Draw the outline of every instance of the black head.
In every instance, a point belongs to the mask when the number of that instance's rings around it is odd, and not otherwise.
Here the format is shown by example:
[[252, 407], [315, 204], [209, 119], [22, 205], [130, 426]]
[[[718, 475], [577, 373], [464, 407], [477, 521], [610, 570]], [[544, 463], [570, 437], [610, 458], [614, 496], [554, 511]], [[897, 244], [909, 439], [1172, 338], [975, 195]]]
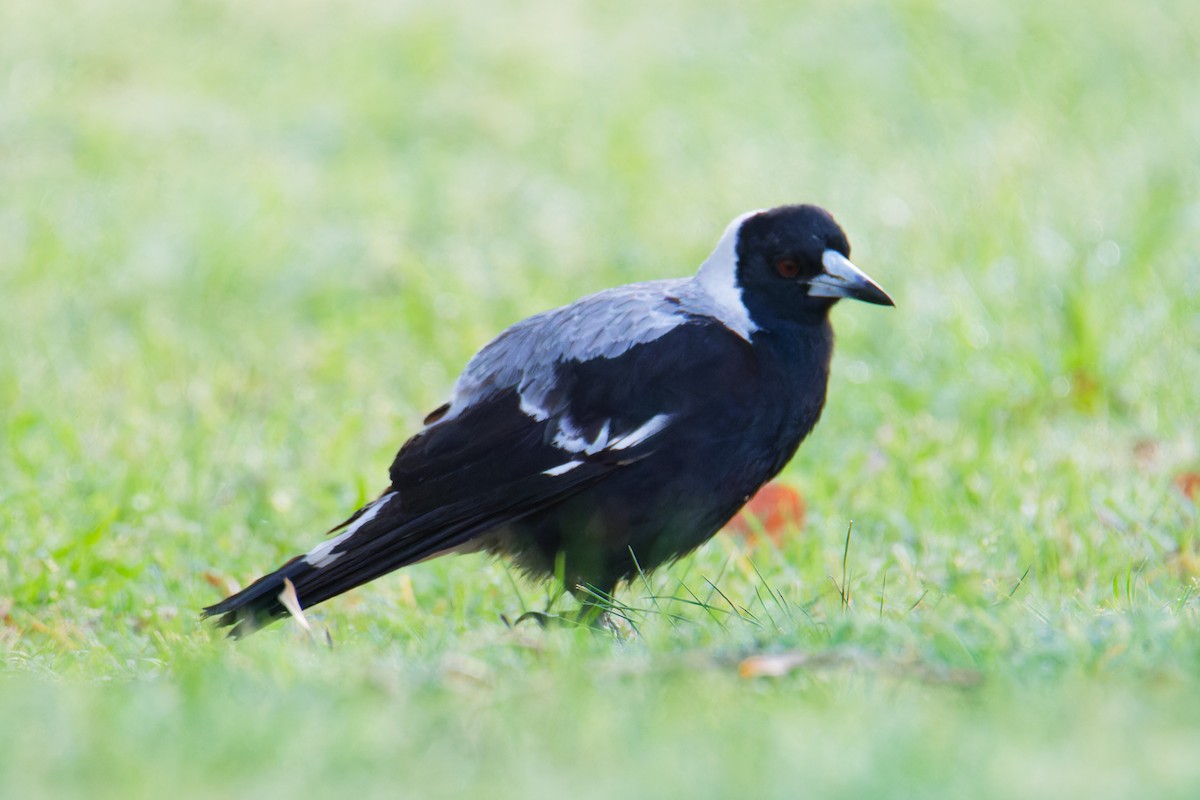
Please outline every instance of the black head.
[[789, 205], [747, 215], [740, 220], [736, 241], [736, 284], [741, 290], [743, 304], [756, 324], [765, 324], [772, 319], [803, 321], [822, 319], [837, 300], [844, 297], [882, 305], [895, 305], [890, 297], [875, 283], [849, 261], [850, 245], [844, 232], [827, 211], [813, 205]]

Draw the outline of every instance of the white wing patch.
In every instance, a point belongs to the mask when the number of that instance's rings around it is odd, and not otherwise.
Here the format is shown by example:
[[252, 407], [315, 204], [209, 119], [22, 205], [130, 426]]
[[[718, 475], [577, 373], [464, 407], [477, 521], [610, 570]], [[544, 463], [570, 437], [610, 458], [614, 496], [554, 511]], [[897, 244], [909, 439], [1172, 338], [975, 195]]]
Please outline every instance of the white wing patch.
[[329, 566], [342, 556], [343, 552], [332, 553], [333, 549], [356, 533], [367, 523], [374, 519], [381, 508], [398, 494], [392, 491], [376, 501], [360, 516], [339, 535], [322, 543], [310, 551], [303, 559], [312, 566], [318, 568]]
[[585, 463], [580, 460], [573, 460], [552, 468], [544, 470], [542, 474], [549, 476], [558, 476], [566, 473]]
[[587, 455], [593, 455], [608, 446], [610, 433], [610, 421], [606, 421], [594, 439], [590, 441], [584, 437], [583, 432], [575, 426], [567, 417], [563, 416], [559, 422], [559, 430], [552, 443], [560, 449], [576, 453], [583, 453]]
[[633, 431], [615, 439], [608, 443], [607, 448], [614, 450], [623, 450], [641, 443], [662, 431], [667, 425], [672, 417], [668, 414], [658, 414]]
[[[603, 450], [623, 450], [637, 445], [662, 431], [672, 418], [669, 414], [659, 414], [630, 432], [616, 436], [612, 435], [610, 420], [606, 420], [594, 439], [588, 440], [581, 431], [565, 416], [559, 420], [559, 431], [553, 439], [553, 444], [560, 449], [574, 453], [593, 455]], [[566, 471], [566, 464], [553, 469]], [[569, 462], [576, 465], [582, 462]]]
[[541, 422], [549, 418], [549, 412], [533, 403], [525, 395], [519, 391], [518, 393], [520, 410], [536, 422]]

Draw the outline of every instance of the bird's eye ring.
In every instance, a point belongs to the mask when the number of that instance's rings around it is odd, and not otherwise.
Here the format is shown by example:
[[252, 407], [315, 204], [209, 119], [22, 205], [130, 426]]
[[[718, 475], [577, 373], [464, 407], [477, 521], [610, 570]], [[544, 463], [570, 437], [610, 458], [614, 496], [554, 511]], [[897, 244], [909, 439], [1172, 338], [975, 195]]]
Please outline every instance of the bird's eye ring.
[[775, 266], [776, 272], [782, 277], [788, 279], [792, 279], [798, 276], [800, 269], [798, 263], [793, 259], [787, 258], [776, 261]]

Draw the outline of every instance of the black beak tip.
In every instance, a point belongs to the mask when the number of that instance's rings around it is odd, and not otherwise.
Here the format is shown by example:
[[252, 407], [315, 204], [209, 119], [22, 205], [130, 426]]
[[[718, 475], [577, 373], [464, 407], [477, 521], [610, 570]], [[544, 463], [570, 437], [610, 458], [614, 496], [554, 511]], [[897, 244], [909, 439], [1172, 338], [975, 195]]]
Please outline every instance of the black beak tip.
[[895, 307], [895, 303], [889, 295], [879, 287], [875, 285], [869, 285], [856, 293], [855, 299], [872, 304], [891, 307]]

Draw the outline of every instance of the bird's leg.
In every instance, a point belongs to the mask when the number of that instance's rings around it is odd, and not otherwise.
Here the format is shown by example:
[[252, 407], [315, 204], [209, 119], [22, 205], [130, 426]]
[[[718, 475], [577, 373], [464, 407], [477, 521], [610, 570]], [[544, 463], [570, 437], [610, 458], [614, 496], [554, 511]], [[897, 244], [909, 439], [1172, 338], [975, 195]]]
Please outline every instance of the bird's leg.
[[592, 599], [584, 601], [575, 617], [576, 624], [609, 633], [622, 642], [636, 638], [638, 634], [636, 628], [627, 616], [616, 609], [612, 603]]
[[609, 616], [610, 604], [599, 597], [587, 597], [582, 600], [580, 607], [574, 618], [575, 622], [583, 626], [594, 627], [602, 627], [606, 624], [602, 621]]
[[553, 624], [561, 624], [570, 621], [568, 618], [561, 615], [538, 611], [527, 611], [520, 615], [511, 625], [516, 626], [527, 620], [531, 620], [536, 622], [544, 629]]
[[573, 627], [586, 627], [610, 632], [627, 639], [629, 624], [620, 616], [611, 612], [613, 605], [610, 594], [589, 588], [581, 599], [580, 608], [573, 614], [554, 613], [552, 609], [565, 592], [560, 584], [558, 590], [549, 600], [545, 611], [526, 611], [510, 624], [514, 626], [526, 621], [535, 621], [543, 628], [558, 625]]
[[554, 588], [548, 593], [546, 606], [544, 611], [527, 611], [521, 614], [511, 625], [514, 626], [528, 620], [536, 621], [543, 629], [550, 625], [569, 621], [567, 618], [553, 612], [553, 608], [565, 593], [565, 589], [560, 581], [554, 581]]
[[637, 637], [637, 629], [614, 597], [615, 586], [610, 586], [605, 589], [582, 585], [576, 587], [576, 593], [579, 597], [581, 605], [574, 618], [576, 624], [607, 632], [622, 641]]

